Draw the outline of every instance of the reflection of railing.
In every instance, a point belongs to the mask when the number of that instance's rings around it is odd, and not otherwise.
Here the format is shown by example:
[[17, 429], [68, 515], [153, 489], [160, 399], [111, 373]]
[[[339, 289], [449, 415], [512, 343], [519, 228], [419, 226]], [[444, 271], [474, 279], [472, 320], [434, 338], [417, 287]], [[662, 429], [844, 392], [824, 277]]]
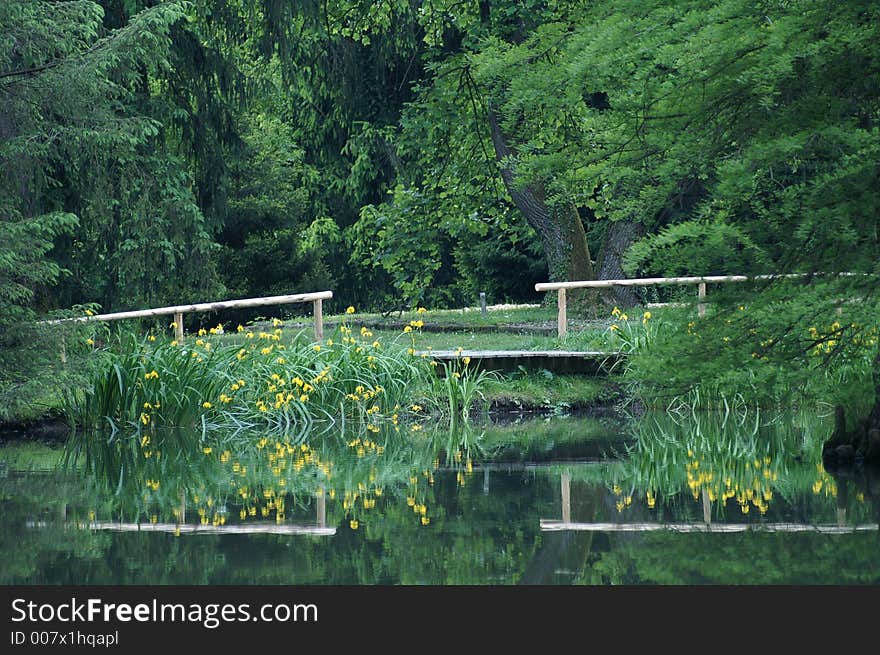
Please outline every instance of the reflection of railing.
[[638, 522], [572, 522], [571, 517], [571, 472], [563, 471], [560, 476], [560, 512], [562, 519], [540, 519], [540, 530], [546, 531], [646, 532], [651, 531], [666, 531], [688, 533], [700, 532], [723, 533], [735, 533], [751, 531], [766, 532], [811, 532], [825, 534], [846, 534], [858, 532], [880, 531], [880, 523], [867, 524], [846, 525], [846, 510], [839, 505], [837, 513], [838, 525], [826, 525], [791, 523], [713, 523], [711, 517], [711, 502], [706, 490], [702, 489], [703, 522], [698, 521], [686, 523]]
[[594, 289], [611, 288], [618, 286], [651, 286], [664, 284], [681, 285], [698, 285], [698, 312], [701, 317], [705, 312], [706, 284], [711, 283], [744, 282], [751, 281], [804, 277], [806, 274], [787, 274], [783, 275], [758, 275], [754, 276], [730, 275], [687, 277], [644, 278], [578, 281], [539, 283], [535, 284], [536, 291], [558, 291], [558, 337], [564, 337], [567, 331], [566, 289], [590, 288]]
[[272, 305], [279, 305], [303, 302], [312, 302], [313, 306], [315, 339], [319, 340], [323, 339], [323, 325], [322, 300], [333, 298], [332, 290], [309, 293], [273, 296], [184, 305], [171, 306], [141, 310], [137, 310], [46, 321], [47, 324], [58, 323], [68, 321], [107, 321], [168, 315], [174, 315], [175, 333], [177, 339], [182, 340], [184, 335], [183, 324], [183, 313], [214, 311]]
[[74, 526], [80, 529], [117, 531], [126, 532], [156, 532], [181, 533], [216, 534], [283, 534], [294, 535], [305, 534], [323, 536], [331, 536], [336, 534], [336, 528], [316, 525], [277, 524], [273, 522], [257, 522], [245, 524], [217, 525], [162, 523], [130, 523], [110, 521], [75, 522]]
[[[316, 522], [312, 524], [290, 524], [262, 521], [243, 524], [224, 524], [204, 523], [194, 524], [186, 522], [187, 505], [185, 495], [181, 494], [181, 504], [177, 511], [180, 522], [132, 522], [91, 520], [67, 522], [67, 503], [62, 504], [60, 517], [65, 526], [86, 530], [103, 530], [125, 532], [161, 532], [179, 534], [185, 533], [198, 534], [274, 534], [332, 536], [336, 534], [336, 527], [327, 527], [326, 506], [326, 498], [323, 492], [315, 495]], [[45, 528], [51, 524], [46, 521], [30, 521], [25, 524], [29, 528]]]
[[764, 523], [742, 524], [706, 523], [702, 522], [686, 523], [616, 523], [607, 522], [586, 523], [541, 519], [539, 528], [543, 531], [591, 531], [614, 532], [634, 532], [657, 531], [731, 533], [751, 531], [766, 532], [812, 532], [826, 534], [846, 534], [857, 532], [878, 531], [878, 524], [863, 524], [851, 526], [801, 524], [793, 523]]

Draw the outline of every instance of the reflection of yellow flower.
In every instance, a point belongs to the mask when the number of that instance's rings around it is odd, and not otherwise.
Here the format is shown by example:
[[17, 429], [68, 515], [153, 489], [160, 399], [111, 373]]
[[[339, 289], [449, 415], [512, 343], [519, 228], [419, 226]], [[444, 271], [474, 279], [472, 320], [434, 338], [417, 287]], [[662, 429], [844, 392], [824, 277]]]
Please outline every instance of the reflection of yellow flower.
[[352, 519], [350, 522], [350, 526], [352, 530], [357, 530], [359, 525], [359, 523], [356, 519]]

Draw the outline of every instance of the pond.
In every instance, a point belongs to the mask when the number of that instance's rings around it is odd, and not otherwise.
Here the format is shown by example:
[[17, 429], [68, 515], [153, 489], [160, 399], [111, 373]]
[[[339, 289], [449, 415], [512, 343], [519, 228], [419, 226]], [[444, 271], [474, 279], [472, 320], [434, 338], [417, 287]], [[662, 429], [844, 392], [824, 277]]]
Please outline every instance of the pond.
[[[115, 438], [136, 452], [138, 464], [111, 470], [114, 460], [95, 454], [72, 469], [24, 467], [0, 451], [0, 495], [4, 503], [0, 528], [0, 584], [98, 584], [393, 585], [880, 584], [879, 475], [867, 469], [828, 472], [821, 465], [821, 444], [831, 430], [829, 420], [814, 415], [750, 414], [647, 415], [632, 420], [563, 417], [471, 426], [452, 434], [439, 431], [400, 436], [367, 432], [342, 436], [329, 430], [302, 443], [254, 434], [248, 452], [207, 446], [191, 458], [170, 454], [174, 434]], [[93, 443], [106, 443], [107, 435], [96, 435]]]

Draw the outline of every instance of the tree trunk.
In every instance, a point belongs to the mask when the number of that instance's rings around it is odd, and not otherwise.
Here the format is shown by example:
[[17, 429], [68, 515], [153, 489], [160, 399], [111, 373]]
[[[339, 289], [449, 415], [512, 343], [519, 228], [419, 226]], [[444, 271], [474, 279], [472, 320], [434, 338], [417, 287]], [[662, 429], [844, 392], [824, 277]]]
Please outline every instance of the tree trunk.
[[[549, 207], [546, 202], [546, 193], [543, 183], [537, 182], [520, 187], [516, 182], [516, 173], [507, 158], [513, 154], [499, 125], [497, 115], [490, 109], [488, 115], [493, 143], [497, 160], [502, 163], [501, 174], [506, 188], [515, 204], [538, 234], [541, 240], [551, 279], [555, 281], [595, 279], [595, 272], [591, 259], [585, 229], [576, 208], [571, 202], [559, 207]], [[596, 293], [581, 293], [568, 296], [574, 303], [584, 303], [596, 300]]]
[[[616, 220], [609, 221], [598, 263], [598, 279], [621, 279], [627, 277], [622, 268], [623, 255], [627, 248], [643, 234], [642, 224], [633, 220]], [[634, 287], [616, 287], [603, 293], [603, 298], [610, 304], [622, 307], [632, 307], [640, 304]]]

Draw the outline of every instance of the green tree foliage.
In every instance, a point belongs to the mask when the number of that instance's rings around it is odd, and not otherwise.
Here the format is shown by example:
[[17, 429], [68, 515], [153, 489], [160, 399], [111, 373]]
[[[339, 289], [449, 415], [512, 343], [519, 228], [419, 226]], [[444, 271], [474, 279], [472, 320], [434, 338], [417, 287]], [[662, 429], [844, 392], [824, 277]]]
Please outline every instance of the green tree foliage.
[[[785, 398], [811, 387], [824, 387], [821, 397], [851, 405], [873, 387], [870, 378], [877, 365], [877, 280], [880, 243], [877, 233], [880, 86], [877, 82], [880, 54], [873, 37], [878, 13], [873, 3], [744, 3], [733, 1], [720, 3], [651, 4], [621, 28], [634, 35], [662, 24], [663, 45], [642, 53], [649, 73], [635, 72], [635, 84], [621, 89], [631, 94], [631, 112], [619, 116], [624, 134], [633, 134], [621, 166], [606, 169], [613, 186], [608, 205], [652, 217], [652, 234], [629, 251], [627, 264], [631, 274], [802, 273], [807, 277], [711, 290], [717, 312], [666, 334], [637, 365], [645, 386], [680, 391], [698, 385], [718, 385], [732, 393], [744, 389], [753, 400]], [[635, 40], [628, 52], [636, 53], [645, 43]], [[612, 108], [619, 102], [616, 94], [609, 95]]]
[[148, 71], [168, 68], [169, 29], [185, 16], [183, 3], [169, 2], [141, 12], [122, 28], [107, 31], [102, 25], [103, 11], [97, 3], [85, 1], [59, 3], [12, 0], [0, 8], [0, 164], [5, 172], [0, 183], [0, 373], [4, 384], [29, 377], [20, 371], [24, 362], [33, 366], [42, 345], [33, 326], [34, 310], [59, 307], [59, 281], [69, 288], [81, 285], [79, 293], [67, 296], [71, 302], [111, 299], [139, 300], [158, 297], [158, 290], [198, 285], [205, 272], [182, 264], [197, 260], [211, 248], [201, 227], [201, 214], [188, 187], [185, 169], [174, 159], [155, 151], [161, 124], [138, 111], [134, 92]]
[[249, 297], [290, 293], [291, 289], [308, 290], [332, 289], [336, 286], [324, 260], [324, 249], [314, 242], [323, 237], [332, 242], [337, 227], [332, 221], [314, 222], [310, 233], [308, 207], [310, 196], [303, 154], [292, 135], [289, 127], [271, 114], [261, 113], [243, 117], [241, 132], [245, 145], [243, 156], [231, 164], [226, 226], [218, 238], [223, 245], [221, 253], [223, 281], [231, 297]]

